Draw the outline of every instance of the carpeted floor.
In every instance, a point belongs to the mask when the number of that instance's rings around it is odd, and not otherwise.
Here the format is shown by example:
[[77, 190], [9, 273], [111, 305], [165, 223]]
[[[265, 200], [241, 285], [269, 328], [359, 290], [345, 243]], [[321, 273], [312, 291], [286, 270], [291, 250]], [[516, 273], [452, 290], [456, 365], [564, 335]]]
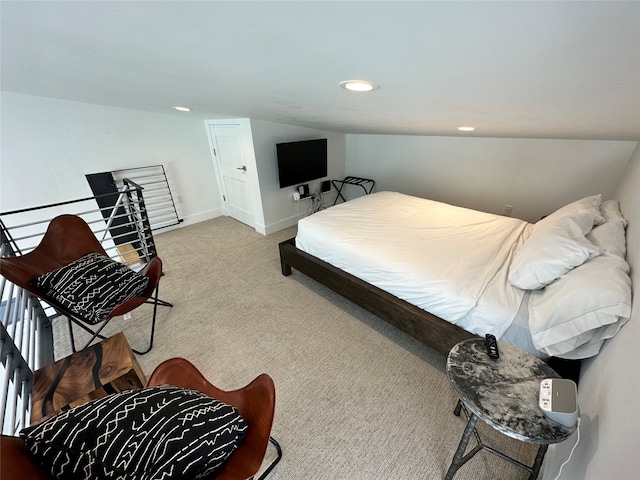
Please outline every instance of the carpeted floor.
[[[248, 384], [258, 373], [267, 372], [275, 381], [277, 392], [276, 416], [272, 432], [283, 448], [284, 457], [269, 478], [278, 479], [443, 479], [464, 429], [465, 420], [452, 414], [457, 399], [444, 373], [445, 357], [297, 272], [289, 277], [281, 276], [277, 243], [295, 235], [293, 228], [265, 237], [229, 217], [220, 218], [156, 235], [157, 252], [163, 260], [165, 275], [161, 281], [160, 298], [173, 303], [174, 308], [160, 307], [154, 349], [138, 359], [148, 376], [159, 362], [178, 355], [191, 360], [215, 385], [229, 390]], [[455, 480], [516, 480], [529, 478], [527, 472], [483, 450], [459, 470]], [[124, 331], [132, 347], [142, 349], [147, 341], [151, 306], [138, 308], [131, 320], [119, 318], [111, 322], [110, 333]], [[530, 464], [536, 446], [519, 442], [481, 426], [480, 430], [487, 443]], [[56, 357], [69, 354], [65, 321], [55, 319]], [[265, 463], [275, 456], [270, 447]]]

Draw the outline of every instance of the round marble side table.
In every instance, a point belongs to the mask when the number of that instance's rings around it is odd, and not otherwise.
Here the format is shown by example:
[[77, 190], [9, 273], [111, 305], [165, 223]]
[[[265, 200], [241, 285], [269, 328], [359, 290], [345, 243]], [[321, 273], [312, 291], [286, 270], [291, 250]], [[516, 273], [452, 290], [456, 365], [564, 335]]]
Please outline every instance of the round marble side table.
[[[444, 480], [452, 480], [457, 470], [483, 448], [509, 461], [530, 472], [529, 480], [536, 480], [545, 454], [549, 444], [562, 442], [572, 434], [576, 427], [568, 428], [547, 418], [538, 405], [540, 381], [545, 378], [559, 378], [558, 374], [545, 363], [531, 354], [509, 344], [499, 342], [500, 357], [495, 360], [488, 357], [483, 337], [464, 341], [454, 346], [450, 352], [447, 361], [447, 374], [455, 391], [460, 399], [454, 413], [458, 416], [463, 405], [468, 412], [469, 419], [461, 440]], [[479, 419], [504, 434], [519, 440], [540, 445], [533, 466], [528, 466], [482, 443], [475, 427]], [[465, 455], [469, 440], [473, 434], [479, 444]]]

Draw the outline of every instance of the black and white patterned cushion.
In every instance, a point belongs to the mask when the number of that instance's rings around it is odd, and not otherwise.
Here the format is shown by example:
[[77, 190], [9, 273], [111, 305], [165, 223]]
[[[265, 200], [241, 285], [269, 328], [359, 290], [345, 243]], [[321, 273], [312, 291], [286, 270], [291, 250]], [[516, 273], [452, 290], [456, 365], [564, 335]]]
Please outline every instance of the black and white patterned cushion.
[[199, 392], [166, 385], [161, 385], [107, 396], [63, 412], [41, 423], [22, 430], [20, 434], [31, 453], [55, 478], [69, 480], [83, 479], [140, 480], [198, 479], [214, 474], [235, 450], [246, 434], [248, 426], [235, 407], [220, 402]]
[[72, 312], [78, 315], [89, 324], [95, 324], [105, 319], [114, 308], [126, 301], [142, 294], [148, 286], [149, 278], [139, 274], [128, 267], [105, 256], [97, 253], [90, 253], [71, 263], [54, 271], [38, 276], [30, 281], [31, 285], [42, 291], [44, 294]]

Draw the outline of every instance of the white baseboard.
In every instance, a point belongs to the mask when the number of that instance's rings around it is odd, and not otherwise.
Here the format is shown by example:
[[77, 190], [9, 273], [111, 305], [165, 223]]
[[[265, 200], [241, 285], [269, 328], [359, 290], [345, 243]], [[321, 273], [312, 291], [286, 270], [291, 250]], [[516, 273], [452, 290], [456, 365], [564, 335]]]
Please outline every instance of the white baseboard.
[[190, 225], [213, 219], [224, 215], [224, 211], [222, 208], [218, 208], [187, 216], [183, 220], [182, 226]]
[[287, 218], [271, 224], [265, 227], [264, 228], [264, 235], [268, 235], [290, 227], [297, 225], [299, 218], [298, 216], [293, 216]]
[[[175, 229], [213, 219], [225, 215], [223, 209], [219, 208], [184, 217], [182, 223], [162, 229], [161, 232], [167, 232]], [[292, 216], [287, 218], [266, 226], [262, 224], [256, 224], [255, 228], [256, 232], [266, 236], [279, 231], [296, 225], [298, 221], [298, 216]]]

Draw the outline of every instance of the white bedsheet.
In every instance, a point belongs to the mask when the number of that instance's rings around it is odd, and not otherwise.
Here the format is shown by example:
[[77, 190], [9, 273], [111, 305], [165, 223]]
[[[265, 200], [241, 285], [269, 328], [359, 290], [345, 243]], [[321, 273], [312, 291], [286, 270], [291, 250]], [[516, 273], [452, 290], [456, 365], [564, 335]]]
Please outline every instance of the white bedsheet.
[[523, 299], [524, 291], [514, 288], [507, 280], [508, 269], [514, 253], [530, 234], [532, 225], [518, 219], [490, 214], [393, 192], [378, 192], [326, 209], [299, 221], [296, 242], [298, 248], [427, 311], [478, 335], [492, 333], [499, 339], [513, 320]]

